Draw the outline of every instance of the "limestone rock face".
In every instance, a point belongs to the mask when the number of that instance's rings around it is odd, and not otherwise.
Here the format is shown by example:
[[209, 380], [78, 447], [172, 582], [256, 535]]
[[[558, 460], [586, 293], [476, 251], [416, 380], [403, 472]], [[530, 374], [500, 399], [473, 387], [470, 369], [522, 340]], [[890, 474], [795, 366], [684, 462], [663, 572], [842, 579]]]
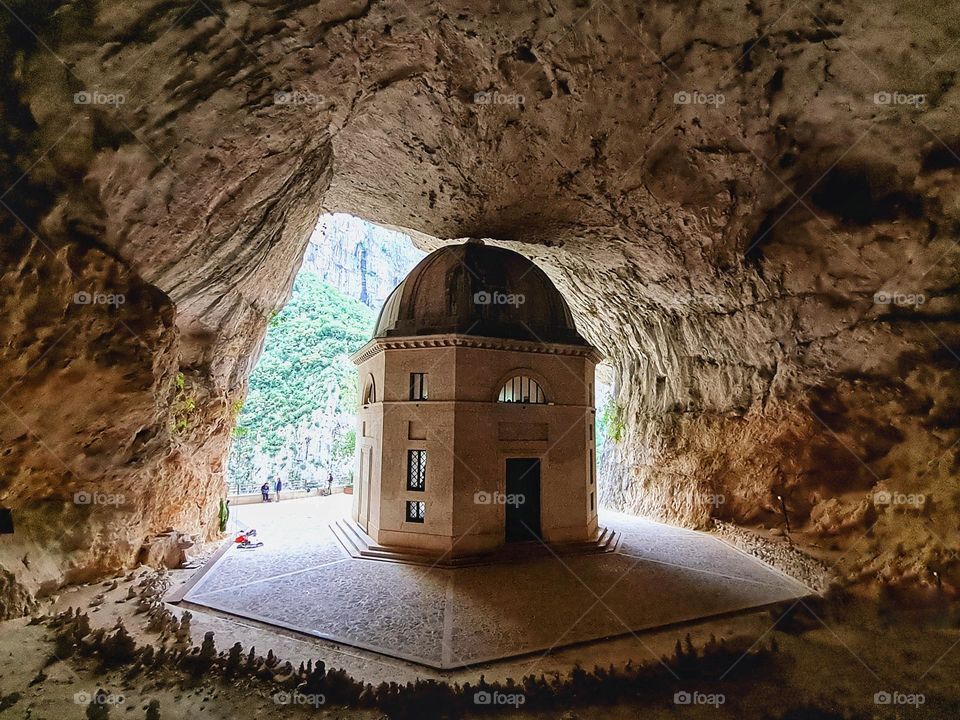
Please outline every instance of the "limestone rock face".
[[323, 216], [311, 237], [300, 270], [313, 272], [342, 293], [359, 300], [377, 313], [390, 293], [424, 255], [411, 244], [409, 239], [401, 233], [374, 226], [348, 215], [336, 214]]
[[190, 536], [173, 530], [170, 530], [148, 539], [140, 549], [137, 560], [141, 564], [159, 568], [179, 568], [187, 559], [186, 551], [194, 546], [194, 542]]
[[169, 526], [207, 539], [214, 531], [229, 429], [271, 314], [281, 307], [320, 211], [344, 211], [411, 232], [424, 250], [450, 238], [482, 237], [524, 253], [540, 264], [568, 296], [582, 331], [617, 367], [620, 440], [601, 480], [607, 505], [701, 527], [712, 516], [744, 524], [774, 521], [782, 496], [795, 525], [840, 548], [849, 576], [925, 581], [936, 568], [949, 586], [960, 581], [956, 565], [960, 339], [957, 273], [960, 169], [956, 38], [960, 21], [942, 2], [824, 2], [813, 7], [776, 0], [660, 4], [569, 0], [523, 3], [397, 1], [159, 2], [10, 0], [21, 22], [2, 13], [0, 163], [1, 414], [0, 506], [13, 507], [17, 533], [0, 538], [0, 564], [30, 593], [131, 563], [145, 539]]

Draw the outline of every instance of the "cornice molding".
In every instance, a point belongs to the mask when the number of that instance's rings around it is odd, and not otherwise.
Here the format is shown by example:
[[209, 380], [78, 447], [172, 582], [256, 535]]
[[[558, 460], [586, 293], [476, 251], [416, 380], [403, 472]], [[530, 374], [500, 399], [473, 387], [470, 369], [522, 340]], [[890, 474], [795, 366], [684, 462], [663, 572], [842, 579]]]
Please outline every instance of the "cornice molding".
[[454, 334], [433, 335], [381, 338], [374, 338], [349, 358], [358, 365], [374, 357], [381, 352], [388, 350], [403, 349], [419, 349], [463, 347], [521, 352], [528, 352], [570, 356], [585, 357], [597, 364], [603, 359], [597, 349], [591, 346], [536, 342]]

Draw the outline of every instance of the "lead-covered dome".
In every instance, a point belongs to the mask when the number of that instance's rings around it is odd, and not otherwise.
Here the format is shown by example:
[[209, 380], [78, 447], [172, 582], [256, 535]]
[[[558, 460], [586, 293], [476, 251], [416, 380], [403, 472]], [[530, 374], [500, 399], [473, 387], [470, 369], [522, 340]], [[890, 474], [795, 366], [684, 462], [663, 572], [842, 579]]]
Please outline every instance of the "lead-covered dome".
[[445, 246], [427, 255], [388, 296], [378, 318], [374, 334], [377, 338], [451, 334], [583, 345], [588, 344], [577, 332], [572, 315], [564, 298], [544, 272], [527, 258], [510, 250], [472, 241], [464, 244]]

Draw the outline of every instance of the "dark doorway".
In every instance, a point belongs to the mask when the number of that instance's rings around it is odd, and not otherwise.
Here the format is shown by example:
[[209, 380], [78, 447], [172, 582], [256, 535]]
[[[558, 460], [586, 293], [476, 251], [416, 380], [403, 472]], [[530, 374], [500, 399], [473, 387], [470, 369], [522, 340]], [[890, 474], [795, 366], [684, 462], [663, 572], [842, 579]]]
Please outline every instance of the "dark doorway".
[[0, 534], [12, 534], [14, 531], [12, 514], [12, 510], [8, 508], [0, 508]]
[[517, 542], [539, 540], [541, 536], [540, 515], [540, 460], [536, 458], [515, 458], [506, 460], [505, 505], [505, 526], [507, 542]]

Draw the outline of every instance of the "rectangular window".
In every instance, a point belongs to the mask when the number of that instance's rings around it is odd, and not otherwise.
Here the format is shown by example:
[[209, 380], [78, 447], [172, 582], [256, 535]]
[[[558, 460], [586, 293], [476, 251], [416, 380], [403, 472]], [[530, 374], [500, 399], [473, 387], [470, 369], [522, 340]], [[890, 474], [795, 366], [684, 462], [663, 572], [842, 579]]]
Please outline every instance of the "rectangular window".
[[426, 450], [408, 450], [408, 460], [407, 489], [413, 491], [421, 491], [425, 490], [425, 478], [426, 472], [427, 454]]
[[590, 494], [590, 510], [593, 511], [595, 510], [595, 499], [594, 494], [592, 491]]
[[595, 480], [595, 459], [594, 450], [591, 449], [590, 452], [589, 475], [590, 482], [591, 486]]
[[425, 518], [425, 501], [406, 501], [406, 522], [412, 522], [423, 523]]
[[428, 399], [427, 386], [427, 373], [410, 373], [410, 400], [424, 400]]

